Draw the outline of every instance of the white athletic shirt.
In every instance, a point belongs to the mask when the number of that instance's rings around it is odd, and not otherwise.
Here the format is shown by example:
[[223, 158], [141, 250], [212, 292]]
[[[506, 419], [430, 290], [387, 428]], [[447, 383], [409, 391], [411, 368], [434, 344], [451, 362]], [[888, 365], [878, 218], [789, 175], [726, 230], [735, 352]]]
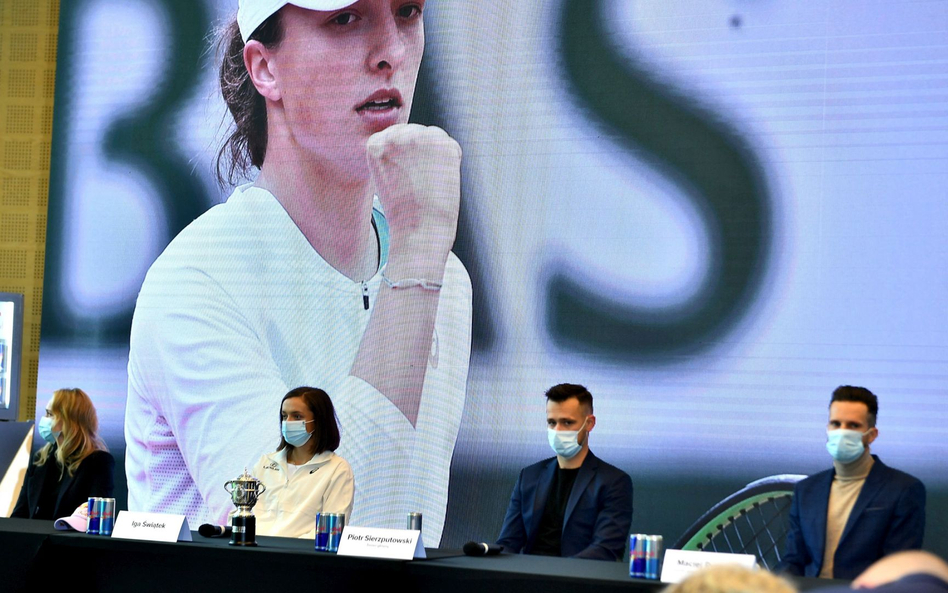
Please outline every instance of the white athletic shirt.
[[[446, 506], [450, 464], [463, 409], [470, 353], [472, 292], [469, 275], [453, 253], [448, 258], [418, 419], [414, 430], [401, 412], [373, 387], [349, 373], [380, 288], [380, 273], [364, 283], [354, 282], [330, 266], [315, 251], [271, 193], [248, 185], [238, 188], [226, 203], [213, 207], [182, 231], [156, 260], [147, 275], [137, 301], [131, 333], [125, 430], [130, 510], [185, 514], [192, 524], [223, 521], [233, 506], [222, 484], [242, 474], [247, 462], [273, 450], [279, 430], [279, 401], [288, 390], [306, 384], [324, 389], [335, 403], [342, 440], [337, 452], [351, 464], [357, 486], [352, 525], [404, 528], [407, 512], [424, 512], [424, 542], [431, 547], [440, 541]], [[378, 207], [374, 213], [384, 262], [388, 252], [387, 227]], [[392, 347], [400, 347], [397, 333], [390, 336]], [[369, 309], [364, 308], [364, 291], [368, 293]]]

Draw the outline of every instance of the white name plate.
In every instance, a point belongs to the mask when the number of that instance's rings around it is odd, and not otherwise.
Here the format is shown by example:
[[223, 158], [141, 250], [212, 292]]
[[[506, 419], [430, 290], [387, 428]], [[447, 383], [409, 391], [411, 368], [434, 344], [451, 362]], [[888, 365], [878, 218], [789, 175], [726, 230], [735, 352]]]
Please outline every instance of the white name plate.
[[660, 581], [668, 583], [676, 583], [683, 580], [692, 573], [707, 566], [722, 564], [736, 564], [751, 569], [756, 568], [756, 556], [748, 554], [736, 554], [712, 552], [690, 551], [669, 549], [665, 552]]
[[337, 554], [347, 556], [369, 557], [407, 560], [426, 557], [420, 530], [407, 530], [345, 526], [342, 534]]
[[129, 539], [166, 542], [187, 541], [193, 541], [186, 517], [182, 515], [140, 512], [120, 511], [116, 519], [112, 534], [113, 538]]

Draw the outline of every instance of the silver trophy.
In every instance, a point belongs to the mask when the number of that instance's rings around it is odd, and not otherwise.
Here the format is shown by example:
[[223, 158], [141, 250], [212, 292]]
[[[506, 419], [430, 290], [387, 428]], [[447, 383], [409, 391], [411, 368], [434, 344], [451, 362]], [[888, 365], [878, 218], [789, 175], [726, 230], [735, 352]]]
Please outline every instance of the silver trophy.
[[232, 535], [229, 544], [243, 546], [255, 546], [255, 517], [251, 509], [256, 503], [259, 497], [266, 489], [265, 485], [259, 480], [250, 475], [245, 467], [244, 473], [239, 477], [224, 484], [224, 488], [230, 494], [233, 504], [238, 508], [231, 516]]

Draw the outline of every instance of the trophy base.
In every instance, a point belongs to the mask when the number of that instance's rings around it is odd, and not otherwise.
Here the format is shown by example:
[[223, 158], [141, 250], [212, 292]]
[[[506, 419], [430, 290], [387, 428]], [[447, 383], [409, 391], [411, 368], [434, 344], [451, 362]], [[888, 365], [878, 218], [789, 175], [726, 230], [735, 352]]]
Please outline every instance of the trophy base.
[[232, 517], [232, 534], [228, 545], [241, 546], [256, 546], [255, 537], [255, 516], [244, 516], [236, 515]]

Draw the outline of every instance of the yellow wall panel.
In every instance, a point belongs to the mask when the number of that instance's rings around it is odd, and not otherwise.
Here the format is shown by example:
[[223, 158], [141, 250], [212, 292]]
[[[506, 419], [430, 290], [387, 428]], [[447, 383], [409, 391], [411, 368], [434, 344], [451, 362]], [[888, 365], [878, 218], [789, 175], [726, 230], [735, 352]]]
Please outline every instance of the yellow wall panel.
[[0, 291], [22, 293], [25, 305], [22, 352], [19, 419], [24, 420], [35, 417], [35, 409], [43, 283], [50, 158], [59, 4], [58, 0], [0, 0]]

